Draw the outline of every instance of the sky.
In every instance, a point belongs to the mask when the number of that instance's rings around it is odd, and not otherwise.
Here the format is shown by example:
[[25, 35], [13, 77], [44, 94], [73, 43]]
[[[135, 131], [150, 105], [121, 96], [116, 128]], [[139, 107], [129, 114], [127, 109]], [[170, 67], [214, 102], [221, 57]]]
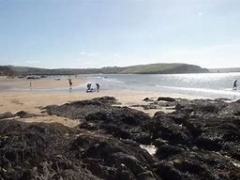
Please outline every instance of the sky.
[[98, 68], [110, 66], [125, 66], [154, 63], [181, 63], [194, 64], [206, 68], [217, 68], [240, 67], [240, 0], [0, 0], [0, 65], [6, 65], [25, 66], [47, 68]]

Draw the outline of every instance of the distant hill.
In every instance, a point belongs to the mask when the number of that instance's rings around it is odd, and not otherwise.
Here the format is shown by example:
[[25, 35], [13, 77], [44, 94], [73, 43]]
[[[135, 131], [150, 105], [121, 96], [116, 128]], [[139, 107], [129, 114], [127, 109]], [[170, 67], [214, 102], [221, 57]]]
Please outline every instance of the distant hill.
[[195, 65], [181, 64], [174, 63], [170, 64], [166, 63], [161, 63], [157, 64], [154, 64], [142, 65], [126, 67], [121, 73], [138, 74], [171, 74], [188, 73], [198, 73], [209, 72], [208, 70]]
[[186, 64], [180, 64], [174, 63], [170, 64], [164, 63], [160, 63], [158, 64], [138, 65], [134, 66], [122, 67], [107, 67], [99, 68], [77, 69], [50, 69], [36, 68], [30, 67], [8, 66], [0, 66], [0, 74], [5, 75], [38, 75], [67, 75], [88, 74], [96, 74], [100, 73], [105, 74], [168, 74], [189, 73], [202, 73], [209, 72], [208, 70], [199, 66]]
[[12, 70], [11, 66], [0, 66], [0, 75], [9, 76], [11, 76], [15, 74], [14, 70]]

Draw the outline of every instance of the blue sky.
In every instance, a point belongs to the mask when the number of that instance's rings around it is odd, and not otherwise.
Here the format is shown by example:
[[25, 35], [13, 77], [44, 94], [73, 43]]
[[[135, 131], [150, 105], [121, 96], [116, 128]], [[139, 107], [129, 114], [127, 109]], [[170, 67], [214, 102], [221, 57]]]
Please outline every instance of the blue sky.
[[123, 66], [153, 63], [186, 63], [199, 65], [206, 68], [223, 67], [240, 67], [240, 0], [0, 0], [0, 65], [7, 65], [28, 66], [50, 68], [97, 68], [109, 66]]

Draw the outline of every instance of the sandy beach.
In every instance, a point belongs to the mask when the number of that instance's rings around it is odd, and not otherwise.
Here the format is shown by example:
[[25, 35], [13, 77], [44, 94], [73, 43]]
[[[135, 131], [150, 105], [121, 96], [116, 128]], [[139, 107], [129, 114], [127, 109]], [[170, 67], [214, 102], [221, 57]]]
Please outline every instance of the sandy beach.
[[30, 79], [22, 78], [15, 78], [7, 77], [3, 76], [2, 78], [0, 75], [0, 90], [13, 88], [32, 89], [54, 88], [68, 87], [69, 86], [69, 82], [68, 79], [70, 78], [73, 84], [73, 87], [80, 84], [85, 82], [87, 80], [81, 77], [72, 77], [70, 76], [69, 78], [65, 76], [61, 77], [51, 78]]
[[[142, 100], [147, 97], [155, 100], [159, 97], [167, 97], [180, 98], [193, 99], [196, 97], [177, 94], [156, 92], [151, 92], [133, 91], [127, 90], [111, 91], [107, 90], [103, 91], [90, 93], [83, 92], [54, 92], [34, 91], [34, 88], [38, 89], [43, 88], [53, 88], [68, 87], [68, 79], [62, 79], [58, 80], [52, 79], [42, 79], [32, 80], [32, 90], [20, 91], [7, 91], [2, 87], [15, 88], [29, 88], [29, 84], [30, 80], [22, 79], [0, 78], [0, 87], [2, 90], [0, 93], [1, 102], [0, 103], [0, 113], [8, 112], [15, 113], [20, 111], [24, 111], [40, 115], [43, 115], [42, 111], [42, 107], [49, 105], [60, 105], [69, 102], [74, 101], [85, 100], [105, 96], [112, 96], [116, 98], [121, 105], [121, 106], [144, 105], [147, 103]], [[54, 116], [49, 116], [45, 114], [43, 116], [39, 116], [29, 119], [22, 119], [23, 121], [30, 122], [34, 121], [53, 122], [58, 122], [64, 124], [68, 126], [74, 126], [80, 122], [78, 121], [69, 120], [65, 118]], [[166, 112], [170, 112], [173, 110], [164, 108], [162, 109], [157, 109], [145, 110], [141, 107], [133, 107], [138, 110], [143, 111], [151, 116], [153, 116], [155, 112], [161, 110]], [[74, 90], [74, 85], [78, 85], [82, 83], [86, 83], [88, 79], [80, 78], [72, 78]]]
[[[229, 103], [217, 100], [198, 100], [194, 101], [182, 100], [177, 101], [171, 98], [198, 99], [197, 97], [168, 93], [144, 91], [120, 90], [101, 90], [97, 92], [86, 93], [83, 88], [73, 87], [73, 91], [54, 91], [54, 88], [64, 87], [68, 89], [67, 79], [58, 81], [45, 79], [34, 81], [41, 88], [52, 87], [52, 91], [36, 90], [7, 90], [0, 87], [0, 111], [1, 119], [0, 123], [2, 159], [9, 163], [3, 166], [5, 175], [2, 179], [10, 179], [4, 177], [15, 177], [19, 174], [25, 179], [29, 177], [43, 177], [50, 180], [55, 175], [64, 176], [60, 179], [70, 179], [64, 177], [74, 177], [71, 179], [87, 179], [82, 176], [86, 171], [95, 179], [123, 179], [130, 176], [126, 179], [150, 179], [160, 179], [165, 179], [171, 179], [175, 176], [180, 179], [214, 179], [239, 179], [240, 175], [239, 146], [239, 125], [240, 119], [239, 102]], [[11, 87], [20, 88], [28, 80], [11, 79], [9, 83], [5, 78], [2, 85], [7, 82]], [[78, 85], [88, 83], [88, 79], [78, 79]], [[66, 104], [74, 101], [89, 100], [95, 98], [99, 98], [92, 101], [85, 101]], [[166, 174], [162, 174], [158, 169], [167, 169]], [[121, 108], [112, 106], [126, 106], [130, 108]], [[227, 172], [226, 176], [222, 176], [222, 172]], [[172, 172], [179, 172], [177, 174], [171, 175]], [[47, 106], [49, 105], [64, 105], [62, 106]], [[125, 167], [123, 176], [120, 175]], [[84, 164], [84, 169], [79, 165]], [[161, 111], [167, 113], [155, 113]], [[148, 97], [148, 101], [143, 100]], [[220, 165], [224, 169], [219, 169]], [[107, 173], [107, 169], [112, 170]], [[30, 175], [25, 176], [26, 172]]]

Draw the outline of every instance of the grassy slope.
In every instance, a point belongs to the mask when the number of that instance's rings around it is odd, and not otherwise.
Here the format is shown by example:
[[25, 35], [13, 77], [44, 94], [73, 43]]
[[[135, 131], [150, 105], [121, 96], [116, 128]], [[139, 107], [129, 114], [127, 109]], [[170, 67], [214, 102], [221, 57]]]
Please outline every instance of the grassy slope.
[[161, 63], [157, 64], [142, 65], [127, 67], [126, 69], [121, 72], [122, 73], [137, 73], [135, 74], [142, 73], [160, 73], [160, 72], [176, 68], [177, 67], [179, 67], [184, 65], [186, 64], [174, 64], [176, 63], [172, 64], [162, 63], [160, 64]]
[[204, 72], [202, 68], [201, 67], [192, 65], [176, 63], [169, 64], [165, 63], [160, 63], [156, 64], [140, 65], [135, 66], [123, 67], [110, 67], [98, 69], [44, 69], [40, 68], [24, 67], [20, 67], [10, 66], [11, 69], [17, 74], [36, 74], [40, 75], [47, 74], [60, 74], [64, 75], [73, 74], [88, 74], [90, 73], [95, 74], [99, 73], [108, 74], [158, 74], [165, 73], [163, 74], [174, 73], [193, 73]]

